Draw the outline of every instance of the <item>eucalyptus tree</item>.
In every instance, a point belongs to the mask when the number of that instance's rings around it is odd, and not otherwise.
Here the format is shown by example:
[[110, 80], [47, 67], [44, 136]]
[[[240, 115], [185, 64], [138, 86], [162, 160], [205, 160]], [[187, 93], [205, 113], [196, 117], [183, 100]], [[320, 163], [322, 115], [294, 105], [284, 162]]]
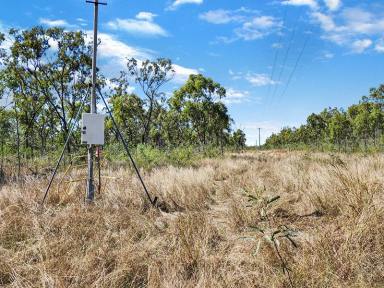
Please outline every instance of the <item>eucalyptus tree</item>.
[[0, 163], [0, 183], [3, 176], [4, 159], [8, 151], [7, 147], [10, 147], [11, 142], [10, 138], [12, 137], [12, 111], [11, 111], [7, 109], [1, 109], [0, 107], [0, 131], [1, 135], [0, 140], [0, 158], [1, 156]]
[[[4, 59], [6, 56], [7, 52], [5, 48], [2, 48], [2, 44], [4, 43], [5, 39], [5, 34], [0, 32], [0, 68], [2, 68], [3, 63]], [[3, 94], [0, 94], [0, 98], [1, 96]]]
[[169, 110], [164, 120], [165, 130], [164, 137], [170, 144], [174, 146], [178, 146], [182, 144], [195, 144], [197, 141], [197, 136], [194, 130], [191, 122], [188, 115], [185, 110], [185, 99], [181, 94], [176, 91], [168, 101]]
[[210, 78], [207, 78], [200, 74], [197, 75], [191, 75], [185, 84], [179, 89], [175, 91], [170, 103], [176, 110], [180, 114], [179, 119], [186, 121], [197, 137], [198, 143], [205, 145], [214, 141], [221, 136], [224, 130], [230, 130], [231, 119], [228, 114], [228, 110], [222, 102], [220, 102], [226, 95], [226, 89]]
[[[145, 117], [144, 102], [140, 97], [130, 92], [128, 82], [125, 73], [121, 73], [119, 77], [111, 80], [111, 89], [109, 97], [111, 106], [111, 110], [116, 121], [129, 143], [133, 145], [136, 145], [140, 143], [144, 128]], [[112, 131], [115, 140], [118, 140], [117, 131], [114, 130], [111, 119], [107, 118], [107, 131]]]
[[325, 119], [319, 114], [312, 113], [307, 119], [308, 135], [309, 141], [316, 144], [318, 147], [320, 143], [325, 136], [326, 132], [327, 124]]
[[345, 113], [344, 109], [331, 108], [325, 109], [319, 114], [312, 114], [308, 117], [306, 125], [301, 126], [299, 129], [292, 128], [283, 129], [280, 133], [272, 135], [267, 141], [268, 147], [281, 147], [290, 144], [298, 144], [303, 143], [307, 145], [317, 139], [321, 139], [322, 144], [330, 142], [334, 146], [341, 148], [342, 143], [346, 147], [348, 143], [352, 143], [354, 148], [358, 148], [363, 141], [365, 149], [370, 142], [375, 146], [377, 145], [378, 131], [382, 131], [384, 127], [384, 85], [380, 85], [379, 87], [370, 89], [370, 96], [363, 96], [359, 104], [350, 105]]
[[142, 143], [148, 143], [152, 124], [154, 111], [158, 108], [158, 106], [165, 102], [164, 96], [165, 94], [160, 90], [163, 86], [173, 79], [175, 72], [170, 59], [160, 58], [154, 61], [146, 60], [141, 62], [133, 58], [128, 60], [127, 67], [129, 74], [140, 87], [146, 98], [146, 102], [147, 110], [142, 137]]
[[384, 83], [377, 88], [371, 88], [370, 91], [369, 96], [363, 96], [362, 98], [362, 102], [369, 102], [377, 104], [382, 111], [384, 108]]
[[370, 124], [371, 138], [373, 139], [373, 143], [376, 147], [377, 141], [377, 135], [379, 131], [382, 132], [384, 123], [384, 117], [383, 112], [379, 106], [375, 105], [372, 109], [370, 113], [370, 118], [369, 120]]
[[[82, 32], [65, 31], [60, 28], [45, 29], [41, 27], [34, 27], [29, 30], [23, 30], [11, 29], [9, 34], [12, 39], [11, 52], [5, 62], [7, 74], [11, 76], [9, 85], [14, 98], [18, 98], [20, 114], [28, 118], [28, 123], [38, 122], [37, 116], [41, 115], [40, 111], [50, 106], [50, 110], [58, 120], [60, 129], [59, 134], [63, 142], [70, 128], [69, 123], [87, 92], [90, 75], [91, 60], [89, 47]], [[67, 151], [70, 152], [70, 144]]]
[[232, 135], [231, 140], [232, 144], [235, 148], [241, 150], [239, 149], [244, 149], [246, 144], [246, 136], [244, 132], [240, 129], [237, 129]]
[[350, 137], [352, 133], [352, 124], [349, 119], [347, 115], [348, 114], [343, 111], [339, 111], [335, 113], [331, 119], [329, 124], [330, 140], [339, 147], [339, 151], [343, 142], [344, 142], [344, 146], [346, 150], [347, 142], [347, 141]]
[[359, 105], [358, 106], [358, 113], [354, 120], [353, 121], [354, 132], [358, 139], [363, 139], [365, 149], [366, 147], [367, 149], [368, 142], [368, 138], [371, 133], [370, 116], [370, 107], [369, 103], [363, 103]]

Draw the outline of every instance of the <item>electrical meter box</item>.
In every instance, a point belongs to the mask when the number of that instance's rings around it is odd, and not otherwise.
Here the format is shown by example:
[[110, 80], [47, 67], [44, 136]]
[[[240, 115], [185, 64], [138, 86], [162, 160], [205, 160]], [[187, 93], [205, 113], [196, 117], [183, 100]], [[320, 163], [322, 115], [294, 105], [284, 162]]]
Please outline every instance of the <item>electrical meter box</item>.
[[81, 126], [82, 130], [81, 137], [81, 142], [82, 144], [93, 145], [104, 145], [104, 124], [105, 116], [100, 114], [83, 113], [82, 116], [82, 122]]

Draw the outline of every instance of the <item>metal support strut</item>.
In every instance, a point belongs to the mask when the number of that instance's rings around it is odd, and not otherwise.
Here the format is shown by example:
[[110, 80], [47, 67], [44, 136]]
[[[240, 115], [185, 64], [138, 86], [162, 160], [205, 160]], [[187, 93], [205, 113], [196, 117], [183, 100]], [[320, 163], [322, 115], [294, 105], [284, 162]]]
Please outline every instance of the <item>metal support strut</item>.
[[41, 204], [43, 206], [48, 195], [50, 189], [59, 167], [62, 160], [68, 144], [73, 132], [75, 125], [79, 118], [83, 109], [84, 104], [87, 97], [86, 95], [83, 100], [75, 117], [72, 119], [70, 128], [63, 148], [59, 158], [56, 164], [54, 171], [51, 176], [50, 181], [47, 187], [43, 198]]
[[107, 111], [110, 116], [117, 133], [118, 136], [122, 142], [122, 143], [136, 173], [139, 179], [147, 197], [152, 206], [157, 207], [157, 203], [158, 199], [157, 197], [152, 198], [143, 180], [139, 170], [130, 152], [128, 145], [125, 140], [120, 131], [111, 111], [104, 97], [103, 96], [101, 91], [99, 87], [97, 87], [98, 92], [104, 104]]

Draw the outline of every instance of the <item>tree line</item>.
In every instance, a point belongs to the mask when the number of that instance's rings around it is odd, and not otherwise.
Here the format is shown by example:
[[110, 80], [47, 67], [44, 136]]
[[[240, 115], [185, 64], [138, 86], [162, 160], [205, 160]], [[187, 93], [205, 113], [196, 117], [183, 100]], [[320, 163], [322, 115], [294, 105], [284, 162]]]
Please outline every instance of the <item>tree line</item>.
[[[63, 146], [71, 126], [75, 125], [75, 135], [68, 145], [67, 152], [72, 153], [80, 150], [80, 122], [73, 119], [84, 100], [89, 101], [92, 60], [91, 56], [92, 48], [84, 33], [79, 31], [66, 31], [60, 28], [33, 27], [27, 30], [10, 29], [7, 35], [0, 34], [0, 66], [0, 97], [3, 104], [0, 108], [0, 149], [2, 162], [5, 155], [15, 155], [18, 160], [43, 156], [56, 151]], [[139, 61], [135, 59], [127, 59], [126, 68], [115, 78], [106, 78], [98, 69], [98, 87], [108, 101], [113, 114], [124, 135], [131, 146], [148, 145], [161, 149], [189, 145], [196, 147], [235, 147], [240, 149], [245, 146], [245, 135], [241, 130], [231, 131], [233, 122], [223, 101], [226, 96], [226, 89], [210, 78], [200, 75], [190, 75], [188, 80], [179, 89], [169, 94], [164, 93], [175, 75], [175, 71], [170, 59], [162, 59]], [[119, 140], [110, 119], [106, 119], [106, 137], [108, 145], [112, 145]], [[131, 92], [131, 83], [135, 84], [141, 96]], [[84, 112], [90, 111], [87, 104]]]
[[384, 136], [383, 132], [384, 126], [384, 85], [380, 85], [379, 87], [370, 89], [368, 96], [363, 96], [358, 104], [352, 105], [346, 109], [331, 108], [325, 109], [318, 114], [312, 113], [307, 119], [306, 123], [298, 128], [285, 127], [280, 132], [269, 137], [264, 145], [268, 148], [285, 148], [310, 147], [320, 149], [333, 149], [347, 151], [366, 150], [372, 148], [381, 148], [384, 143]]

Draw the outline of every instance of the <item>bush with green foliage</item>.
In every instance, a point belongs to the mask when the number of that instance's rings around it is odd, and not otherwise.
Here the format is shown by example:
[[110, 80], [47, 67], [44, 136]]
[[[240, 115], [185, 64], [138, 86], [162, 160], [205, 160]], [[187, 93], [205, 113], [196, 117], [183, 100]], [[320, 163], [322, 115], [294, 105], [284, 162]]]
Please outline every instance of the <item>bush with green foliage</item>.
[[[8, 32], [9, 48], [0, 48], [0, 98], [12, 99], [5, 107], [0, 107], [0, 131], [1, 135], [0, 150], [2, 159], [7, 156], [15, 156], [19, 164], [38, 157], [57, 154], [62, 148], [72, 126], [74, 127], [74, 133], [67, 147], [66, 155], [78, 154], [85, 149], [80, 144], [80, 119], [74, 119], [85, 97], [89, 96], [91, 79], [91, 44], [87, 41], [84, 33], [56, 28], [33, 27], [27, 30], [12, 29]], [[210, 78], [200, 75], [191, 75], [184, 85], [166, 97], [164, 87], [174, 76], [175, 72], [171, 60], [162, 58], [155, 60], [138, 61], [134, 59], [127, 60], [127, 67], [115, 79], [107, 79], [98, 71], [98, 85], [109, 102], [110, 108], [122, 134], [134, 151], [139, 162], [148, 167], [170, 163], [181, 165], [193, 159], [196, 147], [201, 147], [204, 154], [215, 155], [232, 146], [241, 150], [245, 144], [245, 134], [241, 131], [232, 132], [231, 126], [233, 122], [223, 101], [226, 96], [226, 89]], [[109, 115], [106, 120], [106, 157], [118, 159], [123, 157], [123, 150], [120, 145], [118, 135]], [[133, 94], [129, 83], [136, 83], [136, 90], [140, 95]], [[6, 38], [0, 33], [0, 45]], [[90, 110], [87, 104], [83, 112]]]
[[382, 150], [384, 142], [384, 84], [376, 88], [371, 89], [369, 96], [362, 97], [360, 103], [351, 106], [346, 110], [334, 108], [329, 108], [324, 110], [318, 114], [313, 113], [307, 119], [307, 123], [297, 128], [284, 127], [279, 133], [273, 135], [266, 140], [265, 148], [291, 148], [296, 149], [309, 148], [321, 150], [365, 151], [374, 150]]

